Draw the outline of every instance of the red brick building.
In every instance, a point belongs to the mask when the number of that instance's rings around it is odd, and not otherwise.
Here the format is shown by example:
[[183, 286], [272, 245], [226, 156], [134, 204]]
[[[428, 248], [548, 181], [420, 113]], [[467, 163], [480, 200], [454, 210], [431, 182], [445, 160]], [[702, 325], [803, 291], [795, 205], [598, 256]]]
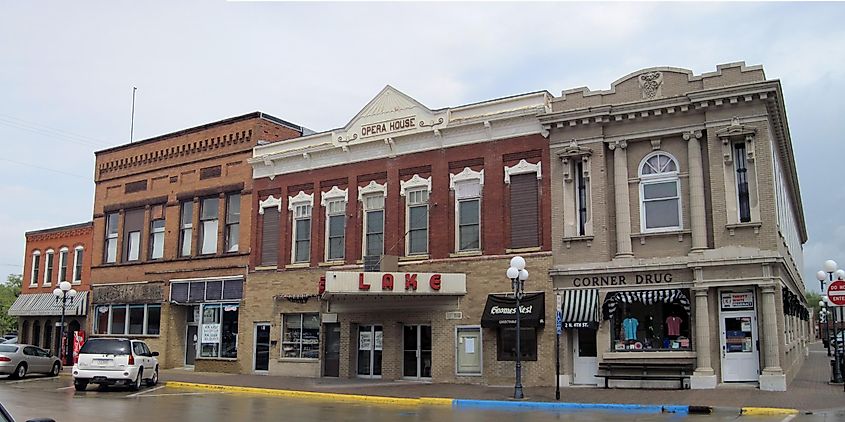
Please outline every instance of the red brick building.
[[60, 321], [62, 310], [61, 302], [53, 294], [53, 290], [59, 287], [59, 282], [68, 281], [77, 293], [65, 306], [65, 319], [68, 335], [72, 336], [75, 331], [88, 331], [86, 321], [90, 287], [91, 253], [93, 246], [93, 222], [77, 224], [27, 232], [21, 295], [10, 308], [9, 315], [19, 316], [19, 343], [31, 344], [50, 349], [55, 352], [59, 351]]
[[550, 366], [554, 328], [544, 328], [547, 314], [554, 308], [551, 295], [545, 295], [551, 247], [548, 143], [536, 116], [547, 110], [552, 95], [538, 92], [434, 111], [388, 86], [344, 127], [277, 144], [256, 147], [252, 161], [254, 176], [252, 253], [241, 315], [241, 349], [253, 352], [240, 354], [241, 371], [302, 376], [431, 379], [437, 382], [497, 383], [512, 379], [516, 330], [497, 315], [483, 315], [492, 302], [507, 308], [509, 299], [494, 294], [510, 291], [510, 281], [504, 276], [511, 255], [525, 255], [533, 275], [525, 286], [530, 295], [523, 331], [526, 383], [552, 385]]

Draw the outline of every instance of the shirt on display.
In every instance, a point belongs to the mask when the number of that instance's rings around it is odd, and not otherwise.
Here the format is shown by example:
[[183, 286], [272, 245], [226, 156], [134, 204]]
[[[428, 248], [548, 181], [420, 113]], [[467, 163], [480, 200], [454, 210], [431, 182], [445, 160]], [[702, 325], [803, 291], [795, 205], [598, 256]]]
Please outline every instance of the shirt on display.
[[633, 318], [626, 318], [622, 323], [626, 340], [637, 340], [637, 330], [639, 323], [637, 319]]
[[671, 336], [680, 336], [680, 326], [682, 322], [682, 319], [676, 316], [669, 316], [666, 320], [668, 335]]

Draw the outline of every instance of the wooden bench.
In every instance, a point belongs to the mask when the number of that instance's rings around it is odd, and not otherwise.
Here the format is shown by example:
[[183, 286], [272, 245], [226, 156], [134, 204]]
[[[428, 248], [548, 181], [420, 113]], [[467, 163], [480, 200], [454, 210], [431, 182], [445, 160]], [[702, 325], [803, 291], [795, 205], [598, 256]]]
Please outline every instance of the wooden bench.
[[[602, 373], [596, 375], [596, 377], [605, 378], [605, 388], [609, 388], [608, 382], [610, 379], [629, 380], [679, 381], [679, 389], [684, 389], [684, 380], [690, 377], [694, 369], [694, 364], [661, 362], [638, 363], [628, 362], [603, 362], [599, 364], [599, 369]], [[624, 371], [628, 373], [622, 374], [617, 372]], [[637, 371], [640, 374], [632, 374]], [[650, 373], [656, 371], [661, 373]]]

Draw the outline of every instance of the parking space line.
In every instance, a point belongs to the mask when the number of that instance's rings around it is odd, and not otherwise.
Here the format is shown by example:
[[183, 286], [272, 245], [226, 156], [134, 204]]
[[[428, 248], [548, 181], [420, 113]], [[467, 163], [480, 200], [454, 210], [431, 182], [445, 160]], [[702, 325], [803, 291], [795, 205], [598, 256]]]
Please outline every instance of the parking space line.
[[72, 385], [70, 386], [62, 387], [55, 389], [58, 390], [65, 390], [74, 388], [74, 386]]
[[126, 396], [126, 398], [136, 397], [151, 392], [164, 388], [165, 388], [165, 385], [161, 385], [151, 389], [146, 390], [132, 394]]
[[49, 377], [39, 377], [37, 378], [31, 378], [5, 382], [5, 384], [14, 384], [28, 382], [46, 380], [51, 380], [55, 378]]
[[794, 415], [790, 415], [784, 418], [781, 422], [788, 422], [795, 418], [798, 415], [792, 414]]

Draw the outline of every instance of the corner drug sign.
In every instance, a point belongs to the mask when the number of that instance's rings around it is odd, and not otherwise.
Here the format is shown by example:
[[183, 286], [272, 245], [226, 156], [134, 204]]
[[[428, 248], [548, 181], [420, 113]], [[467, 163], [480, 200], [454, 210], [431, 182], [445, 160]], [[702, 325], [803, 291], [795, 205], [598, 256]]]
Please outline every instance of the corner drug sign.
[[325, 274], [325, 285], [320, 288], [330, 294], [406, 294], [429, 295], [445, 295], [466, 294], [466, 275], [453, 273], [382, 272], [330, 272]]

